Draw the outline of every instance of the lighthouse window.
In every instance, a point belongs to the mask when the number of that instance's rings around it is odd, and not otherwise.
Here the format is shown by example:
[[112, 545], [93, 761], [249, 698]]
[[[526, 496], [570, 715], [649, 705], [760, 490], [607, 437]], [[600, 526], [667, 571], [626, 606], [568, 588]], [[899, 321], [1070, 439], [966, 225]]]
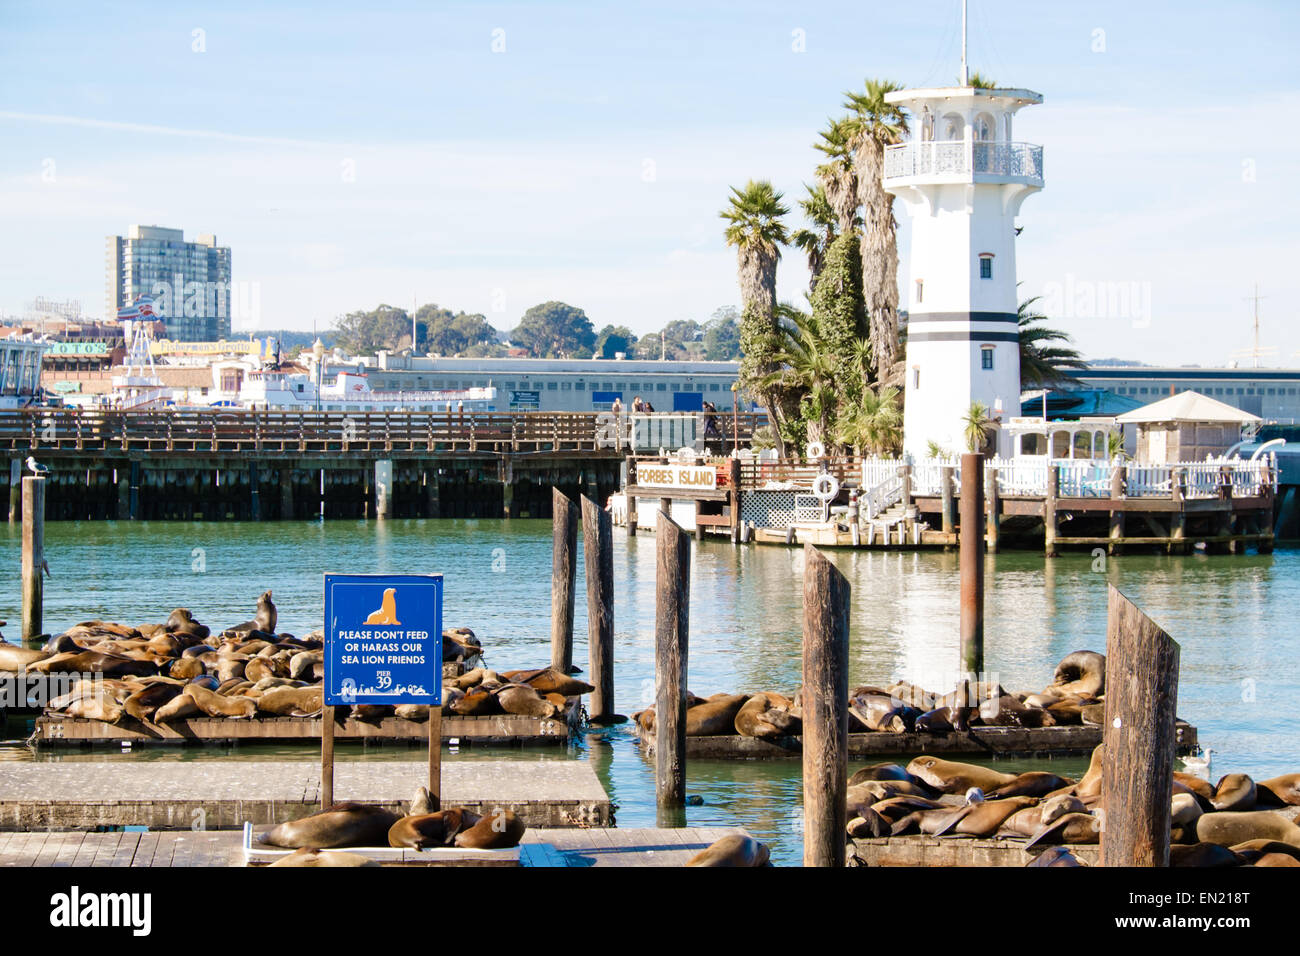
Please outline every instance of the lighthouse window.
[[992, 257], [985, 256], [980, 258], [980, 279], [992, 279]]
[[994, 367], [994, 347], [990, 346], [984, 346], [981, 350], [981, 361], [983, 370], [992, 370]]
[[915, 284], [916, 286], [916, 302], [920, 305], [923, 301], [923, 293], [924, 285], [923, 280], [917, 279]]

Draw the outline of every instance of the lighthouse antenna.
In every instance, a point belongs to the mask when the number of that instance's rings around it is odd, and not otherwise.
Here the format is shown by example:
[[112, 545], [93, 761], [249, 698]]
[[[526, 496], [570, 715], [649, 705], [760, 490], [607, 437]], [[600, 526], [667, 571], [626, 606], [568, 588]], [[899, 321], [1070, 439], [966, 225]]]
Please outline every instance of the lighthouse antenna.
[[961, 60], [961, 85], [964, 87], [969, 85], [968, 67], [967, 58], [967, 0], [962, 0], [962, 37]]

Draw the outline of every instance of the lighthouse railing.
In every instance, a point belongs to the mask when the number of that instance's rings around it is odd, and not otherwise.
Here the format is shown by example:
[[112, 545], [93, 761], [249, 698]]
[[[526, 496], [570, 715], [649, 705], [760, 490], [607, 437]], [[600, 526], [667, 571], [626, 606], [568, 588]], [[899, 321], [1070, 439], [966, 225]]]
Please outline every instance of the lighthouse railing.
[[921, 176], [961, 176], [973, 174], [1038, 179], [1043, 177], [1043, 148], [1039, 145], [1017, 142], [951, 140], [945, 141], [930, 140], [904, 143], [887, 147], [885, 153], [884, 176], [885, 180]]

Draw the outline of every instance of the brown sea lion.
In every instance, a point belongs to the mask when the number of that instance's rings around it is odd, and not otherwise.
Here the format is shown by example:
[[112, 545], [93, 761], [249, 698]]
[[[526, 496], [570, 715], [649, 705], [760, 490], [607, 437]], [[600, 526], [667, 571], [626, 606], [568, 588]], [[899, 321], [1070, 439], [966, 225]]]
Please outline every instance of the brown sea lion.
[[323, 706], [323, 697], [324, 689], [322, 684], [304, 687], [277, 687], [264, 691], [256, 702], [257, 712], [281, 716], [308, 716], [320, 712]]
[[[890, 697], [902, 704], [915, 707], [924, 712], [934, 709], [937, 705], [937, 695], [908, 682], [897, 682], [886, 690], [885, 695]], [[858, 688], [868, 694], [879, 688]], [[858, 696], [857, 690], [849, 696]]]
[[310, 675], [315, 665], [323, 663], [323, 650], [301, 651], [291, 658], [289, 676], [293, 679], [304, 679], [304, 675]]
[[1093, 651], [1081, 650], [1067, 655], [1056, 667], [1052, 684], [1044, 690], [1044, 694], [1054, 694], [1061, 697], [1075, 696], [1096, 698], [1102, 696], [1105, 690], [1105, 674], [1106, 660], [1104, 655]]
[[40, 650], [25, 648], [0, 639], [0, 671], [9, 672], [21, 672], [33, 664], [49, 657], [53, 651]]
[[158, 665], [150, 661], [86, 650], [79, 653], [60, 653], [32, 663], [26, 668], [30, 671], [45, 673], [60, 673], [73, 672], [102, 674], [106, 677], [145, 676], [158, 673]]
[[197, 707], [210, 717], [226, 717], [238, 719], [248, 719], [256, 715], [257, 703], [249, 697], [227, 697], [207, 689], [195, 683], [185, 685], [184, 693], [193, 699]]
[[846, 791], [846, 796], [849, 806], [866, 805], [900, 796], [913, 796], [933, 800], [939, 796], [938, 792], [922, 783], [910, 780], [871, 780], [849, 785]]
[[1035, 835], [1025, 847], [1043, 845], [1074, 844], [1094, 845], [1100, 843], [1101, 822], [1099, 818], [1091, 814], [1074, 812], [1065, 814], [1054, 821], [1045, 825]]
[[264, 844], [292, 848], [307, 847], [321, 849], [354, 846], [386, 846], [389, 829], [400, 819], [399, 815], [380, 807], [350, 802], [336, 804], [322, 812], [281, 824], [259, 836], [258, 841]]
[[454, 661], [475, 656], [482, 653], [481, 643], [472, 630], [466, 627], [443, 630], [442, 635], [442, 661], [447, 662]]
[[1248, 862], [1252, 861], [1262, 855], [1270, 853], [1284, 853], [1293, 857], [1300, 861], [1300, 848], [1283, 842], [1264, 839], [1256, 839], [1234, 845], [1230, 848]]
[[1284, 853], [1269, 853], [1258, 857], [1251, 865], [1258, 867], [1300, 867], [1300, 861], [1294, 857]]
[[268, 589], [258, 599], [256, 612], [253, 620], [244, 622], [228, 629], [225, 633], [230, 634], [244, 635], [255, 633], [273, 636], [275, 627], [278, 621], [277, 611], [272, 599], [272, 592]]
[[1211, 843], [1195, 843], [1186, 845], [1170, 844], [1170, 867], [1194, 868], [1238, 866], [1244, 862], [1240, 856], [1225, 846]]
[[1187, 790], [1202, 798], [1206, 803], [1207, 808], [1212, 806], [1215, 788], [1207, 781], [1199, 777], [1179, 771], [1173, 771], [1172, 778], [1174, 782], [1181, 785]]
[[554, 704], [542, 698], [534, 688], [525, 684], [507, 684], [496, 693], [498, 704], [505, 713], [517, 715], [544, 718], [554, 717], [556, 709]]
[[1085, 802], [1100, 797], [1102, 782], [1103, 744], [1098, 744], [1092, 752], [1089, 765], [1087, 770], [1074, 789], [1075, 795]]
[[768, 865], [770, 852], [766, 845], [745, 834], [730, 834], [721, 838], [691, 858], [685, 865], [689, 867], [762, 867]]
[[1085, 865], [1066, 847], [1057, 845], [1049, 847], [1034, 857], [1027, 867], [1081, 867]]
[[793, 701], [779, 694], [767, 692], [753, 694], [738, 711], [734, 722], [736, 731], [743, 736], [765, 739], [800, 734], [801, 720], [792, 713]]
[[536, 670], [503, 672], [500, 676], [506, 682], [527, 684], [542, 694], [556, 692], [568, 697], [589, 694], [595, 690], [594, 686], [558, 672], [550, 668]]
[[1195, 821], [1203, 812], [1201, 805], [1194, 793], [1174, 793], [1171, 798], [1171, 827], [1181, 828], [1194, 826]]
[[850, 818], [847, 823], [846, 830], [849, 836], [855, 838], [874, 838], [890, 836], [891, 825], [886, 821], [870, 807], [859, 807], [850, 810]]
[[378, 727], [386, 717], [394, 716], [394, 707], [390, 705], [362, 705], [353, 705], [352, 716], [358, 721]]
[[902, 703], [890, 697], [875, 695], [852, 697], [849, 702], [850, 727], [855, 717], [869, 732], [885, 732], [904, 733], [910, 730], [921, 711], [917, 708]]
[[1100, 726], [1104, 723], [1105, 711], [1105, 707], [1104, 703], [1098, 703], [1081, 706], [1080, 711], [1080, 720], [1083, 725], [1096, 726]]
[[1005, 821], [1002, 830], [1004, 834], [1031, 837], [1044, 827], [1068, 813], [1084, 813], [1087, 809], [1081, 800], [1071, 794], [1057, 794], [1041, 800], [1035, 805], [1020, 810]]
[[903, 781], [913, 779], [904, 767], [895, 763], [878, 763], [860, 769], [850, 776], [848, 782], [849, 786], [868, 781]]
[[426, 722], [429, 718], [429, 706], [416, 704], [403, 704], [395, 707], [394, 712], [394, 716], [400, 719], [407, 720], [414, 722]]
[[1256, 783], [1257, 802], [1261, 805], [1288, 805], [1295, 806], [1300, 805], [1300, 773], [1289, 773]]
[[394, 847], [425, 848], [451, 846], [459, 833], [475, 825], [480, 819], [477, 815], [465, 809], [456, 808], [437, 812], [405, 816], [393, 824], [388, 833], [388, 845]]
[[523, 822], [514, 812], [500, 808], [494, 808], [466, 829], [455, 835], [454, 842], [456, 847], [478, 849], [502, 849], [517, 846], [525, 832], [526, 828]]
[[1041, 797], [1062, 789], [1073, 786], [1075, 781], [1046, 772], [1032, 771], [1017, 775], [1014, 780], [985, 793], [988, 800], [998, 800], [1008, 797], [1022, 796]]
[[123, 703], [123, 708], [129, 716], [141, 721], [149, 721], [157, 709], [182, 693], [182, 685], [163, 682], [155, 682], [144, 687], [127, 698]]
[[997, 833], [1008, 819], [1017, 813], [1038, 804], [1039, 798], [1031, 796], [1014, 796], [1003, 799], [984, 800], [970, 806], [969, 810], [948, 831], [940, 831], [938, 835], [948, 832], [980, 837], [986, 837]]
[[124, 712], [122, 705], [110, 693], [100, 692], [79, 697], [70, 703], [65, 711], [69, 716], [103, 721], [109, 723], [115, 723], [120, 720]]
[[203, 715], [203, 713], [190, 695], [181, 693], [156, 709], [152, 715], [153, 723], [162, 723], [190, 717]]
[[999, 772], [976, 765], [944, 760], [930, 755], [923, 755], [912, 760], [907, 766], [907, 772], [928, 785], [946, 793], [964, 793], [974, 786], [987, 793], [1015, 780], [1018, 775]]
[[478, 716], [499, 713], [500, 707], [496, 695], [480, 688], [475, 688], [458, 699], [451, 701], [447, 707], [454, 713], [464, 716]]
[[201, 675], [205, 673], [205, 669], [201, 662], [194, 658], [187, 658], [183, 657], [174, 661], [168, 669], [169, 676], [181, 679], [188, 680]]
[[1055, 719], [1049, 711], [1028, 707], [1012, 696], [1005, 696], [984, 701], [979, 708], [980, 719], [985, 724], [991, 726], [1022, 727], [1034, 728], [1055, 726]]
[[370, 867], [381, 866], [378, 862], [356, 853], [318, 850], [314, 848], [303, 847], [269, 864], [270, 867], [335, 868]]
[[1196, 821], [1195, 834], [1198, 841], [1230, 846], [1258, 839], [1273, 840], [1300, 847], [1300, 827], [1273, 812], [1265, 810], [1239, 812], [1227, 811], [1202, 814]]
[[1242, 773], [1224, 775], [1216, 785], [1210, 802], [1216, 811], [1248, 811], [1255, 809], [1257, 790], [1256, 785], [1250, 776]]
[[686, 736], [694, 736], [736, 735], [735, 717], [748, 698], [746, 694], [719, 694], [709, 698], [703, 703], [690, 708], [686, 711]]

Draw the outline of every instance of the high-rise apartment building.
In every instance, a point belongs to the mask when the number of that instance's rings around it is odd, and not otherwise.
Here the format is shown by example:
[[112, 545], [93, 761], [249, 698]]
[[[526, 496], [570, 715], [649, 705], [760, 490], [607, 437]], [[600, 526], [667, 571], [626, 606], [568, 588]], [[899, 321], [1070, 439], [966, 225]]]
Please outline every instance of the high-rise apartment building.
[[231, 252], [229, 247], [218, 247], [214, 235], [199, 235], [196, 242], [184, 242], [182, 230], [150, 226], [132, 225], [126, 237], [114, 236], [107, 237], [107, 318], [111, 320], [121, 308], [129, 305], [141, 294], [152, 296], [154, 313], [165, 323], [168, 338], [184, 341], [210, 341], [228, 337], [231, 329]]

